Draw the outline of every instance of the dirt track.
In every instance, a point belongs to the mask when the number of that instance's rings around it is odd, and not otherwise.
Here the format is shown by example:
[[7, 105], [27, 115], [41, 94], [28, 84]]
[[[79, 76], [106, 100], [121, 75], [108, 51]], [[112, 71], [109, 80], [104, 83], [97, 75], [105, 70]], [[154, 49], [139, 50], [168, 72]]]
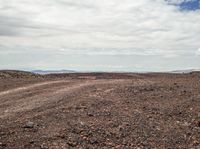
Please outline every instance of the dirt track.
[[[82, 79], [57, 78], [49, 80], [49, 79], [29, 84], [21, 84], [14, 88], [7, 86], [7, 91], [1, 88], [0, 97], [0, 148], [22, 149], [49, 148], [55, 149], [66, 148], [200, 148], [200, 80], [200, 74], [190, 75], [168, 75], [162, 74], [160, 75], [141, 75], [141, 78], [135, 77], [129, 78], [123, 77], [116, 79], [95, 79], [89, 76]], [[10, 80], [8, 78], [7, 83], [4, 79], [3, 83], [10, 84]]]
[[48, 104], [54, 103], [60, 100], [63, 96], [73, 94], [74, 92], [78, 92], [83, 89], [94, 85], [112, 84], [121, 82], [123, 80], [111, 80], [91, 81], [74, 81], [64, 80], [60, 80], [58, 81], [46, 81], [42, 83], [37, 83], [35, 84], [22, 87], [18, 87], [18, 88], [0, 92], [1, 103], [0, 118], [11, 116], [16, 114], [16, 112], [24, 112], [28, 110], [34, 109], [38, 107], [42, 107], [45, 104], [50, 103]]

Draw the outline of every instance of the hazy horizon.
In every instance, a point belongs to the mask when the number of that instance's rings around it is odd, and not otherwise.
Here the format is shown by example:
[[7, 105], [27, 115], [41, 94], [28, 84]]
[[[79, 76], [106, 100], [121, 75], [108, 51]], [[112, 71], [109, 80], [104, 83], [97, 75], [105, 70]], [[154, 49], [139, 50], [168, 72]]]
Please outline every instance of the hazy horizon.
[[200, 69], [200, 0], [142, 0], [138, 1], [126, 0], [122, 1], [118, 0], [75, 0], [45, 0], [41, 1], [37, 0], [0, 0], [0, 70], [4, 69], [25, 70], [62, 70], [87, 71], [120, 71], [133, 72], [142, 71], [146, 72], [151, 71], [157, 72], [164, 71], [195, 69]]

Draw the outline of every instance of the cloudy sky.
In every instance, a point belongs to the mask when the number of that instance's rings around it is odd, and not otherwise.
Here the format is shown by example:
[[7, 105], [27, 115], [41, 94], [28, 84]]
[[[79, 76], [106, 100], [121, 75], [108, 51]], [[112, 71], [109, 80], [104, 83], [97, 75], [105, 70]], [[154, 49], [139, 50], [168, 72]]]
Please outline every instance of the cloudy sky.
[[200, 0], [0, 0], [0, 69], [23, 69], [27, 70], [40, 69], [66, 69], [94, 71], [164, 71], [182, 69], [196, 69], [200, 68]]

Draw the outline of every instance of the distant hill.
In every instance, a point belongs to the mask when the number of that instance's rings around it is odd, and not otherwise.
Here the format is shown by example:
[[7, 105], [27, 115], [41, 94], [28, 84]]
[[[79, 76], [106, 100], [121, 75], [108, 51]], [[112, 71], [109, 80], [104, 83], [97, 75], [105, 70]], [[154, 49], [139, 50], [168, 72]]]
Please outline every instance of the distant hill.
[[51, 74], [57, 74], [70, 73], [75, 73], [75, 71], [71, 70], [33, 70], [32, 72], [36, 74], [42, 74], [40, 75]]
[[42, 77], [38, 74], [35, 74], [31, 72], [24, 71], [12, 70], [0, 70], [0, 76], [1, 80], [3, 78], [31, 78], [36, 77], [34, 78], [38, 77]]
[[[123, 76], [124, 74], [128, 74], [128, 77], [136, 73], [132, 72], [134, 73], [119, 73], [112, 72], [114, 73], [102, 72], [78, 72], [71, 70], [35, 70], [30, 72], [26, 71], [12, 70], [0, 70], [0, 79], [9, 78], [35, 78], [52, 77], [76, 77], [74, 78], [79, 77], [92, 76], [98, 78], [117, 78], [122, 75]], [[186, 70], [179, 70], [167, 72], [159, 72], [162, 73], [181, 74], [200, 73], [200, 69], [190, 69]], [[139, 74], [146, 74], [153, 73], [153, 72], [143, 72]], [[154, 72], [155, 73], [157, 74], [158, 73]], [[138, 74], [137, 72], [136, 74]]]
[[196, 72], [200, 72], [200, 69], [190, 69], [186, 70], [179, 70], [171, 71], [171, 73], [189, 73]]

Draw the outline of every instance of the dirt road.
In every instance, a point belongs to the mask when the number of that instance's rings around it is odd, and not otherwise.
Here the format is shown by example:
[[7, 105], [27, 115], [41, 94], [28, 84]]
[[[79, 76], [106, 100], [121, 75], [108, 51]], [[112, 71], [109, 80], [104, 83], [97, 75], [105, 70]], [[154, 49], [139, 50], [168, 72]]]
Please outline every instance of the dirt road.
[[124, 81], [122, 80], [107, 80], [95, 81], [74, 81], [64, 80], [61, 80], [57, 81], [49, 81], [21, 87], [1, 92], [0, 93], [1, 104], [0, 105], [1, 109], [0, 110], [0, 118], [14, 116], [19, 112], [24, 112], [27, 110], [31, 110], [35, 108], [41, 107], [45, 104], [48, 104], [55, 103], [60, 100], [63, 96], [73, 94], [74, 92], [78, 92], [83, 89], [92, 86], [96, 85], [111, 84], [122, 82]]
[[137, 78], [127, 79], [123, 78], [119, 79], [64, 79], [46, 80], [31, 84], [27, 84], [6, 90], [0, 91], [0, 149], [44, 149], [48, 148], [52, 149], [79, 148], [170, 148], [200, 148], [200, 96], [199, 92], [200, 88], [199, 76], [170, 76], [166, 75], [150, 76], [143, 76], [141, 80]]

